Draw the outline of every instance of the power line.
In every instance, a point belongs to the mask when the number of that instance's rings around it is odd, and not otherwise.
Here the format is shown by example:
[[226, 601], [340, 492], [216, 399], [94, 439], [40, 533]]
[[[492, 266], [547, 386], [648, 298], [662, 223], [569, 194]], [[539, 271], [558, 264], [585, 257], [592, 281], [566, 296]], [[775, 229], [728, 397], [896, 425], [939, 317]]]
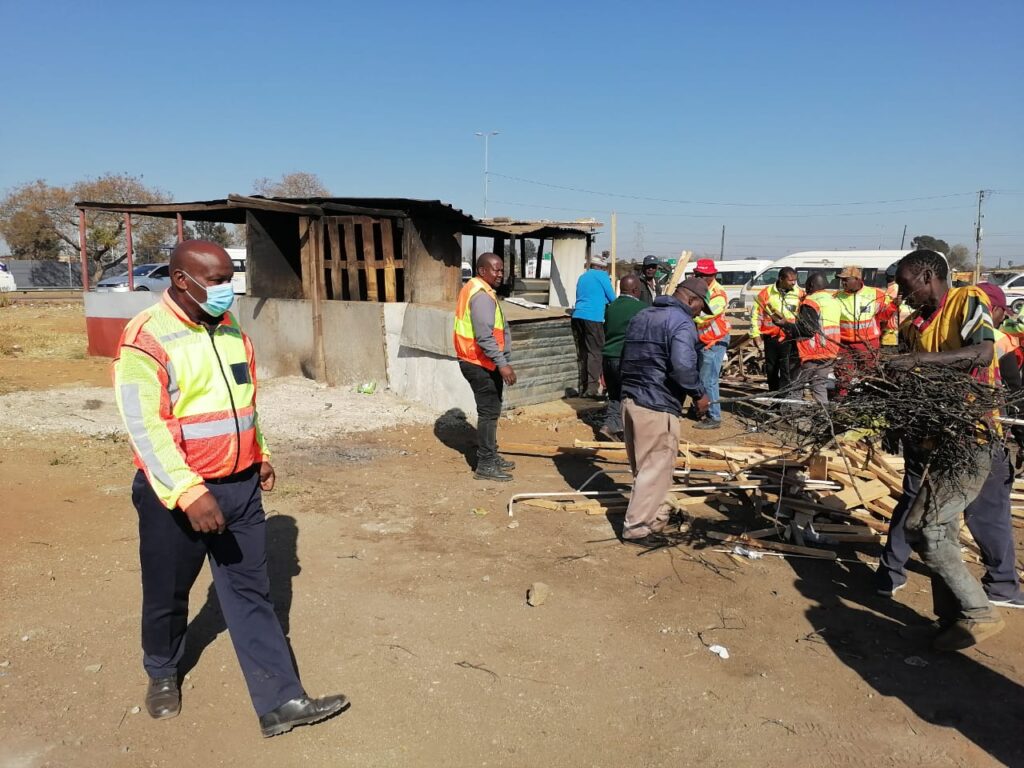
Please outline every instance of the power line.
[[973, 197], [977, 192], [965, 192], [937, 195], [883, 200], [819, 203], [766, 203], [732, 202], [669, 199], [592, 190], [582, 188], [553, 184], [525, 178], [492, 172], [493, 176], [549, 188], [617, 198], [676, 204], [734, 207], [767, 207], [771, 208], [833, 207], [869, 205], [881, 205], [969, 196]]
[[[906, 213], [942, 211], [958, 211], [973, 210], [973, 206], [962, 206], [953, 206], [865, 212], [852, 212], [809, 214], [760, 214], [742, 215], [730, 214], [729, 219], [790, 219], [865, 216], [883, 216]], [[634, 212], [617, 210], [618, 215], [677, 218], [722, 219], [721, 214], [698, 214], [651, 212]], [[521, 202], [497, 200], [495, 202], [505, 205], [513, 205], [539, 209], [610, 214], [611, 210], [600, 210], [589, 208], [577, 208], [539, 205]]]

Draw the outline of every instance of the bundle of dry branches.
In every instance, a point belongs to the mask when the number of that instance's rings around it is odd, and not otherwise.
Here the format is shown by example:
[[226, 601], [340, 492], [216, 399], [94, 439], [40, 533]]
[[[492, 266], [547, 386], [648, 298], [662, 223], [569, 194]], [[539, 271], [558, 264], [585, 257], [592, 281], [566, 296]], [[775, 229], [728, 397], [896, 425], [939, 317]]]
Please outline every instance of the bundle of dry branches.
[[908, 370], [887, 363], [883, 360], [872, 371], [863, 371], [844, 396], [825, 405], [792, 402], [803, 398], [802, 387], [797, 384], [774, 394], [769, 402], [759, 402], [750, 397], [737, 414], [748, 427], [773, 436], [784, 444], [813, 452], [825, 448], [844, 437], [878, 443], [887, 435], [930, 450], [931, 473], [958, 475], [975, 471], [979, 445], [1003, 438], [994, 418], [1009, 404], [1020, 403], [1024, 396], [982, 383], [964, 372], [946, 365], [922, 364]]

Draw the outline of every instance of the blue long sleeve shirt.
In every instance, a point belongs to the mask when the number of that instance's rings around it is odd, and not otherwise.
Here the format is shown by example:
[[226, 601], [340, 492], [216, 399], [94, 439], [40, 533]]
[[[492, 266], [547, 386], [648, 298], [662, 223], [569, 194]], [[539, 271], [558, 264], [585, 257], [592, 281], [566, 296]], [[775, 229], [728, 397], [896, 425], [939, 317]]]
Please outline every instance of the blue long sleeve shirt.
[[622, 397], [631, 399], [639, 405], [652, 410], [682, 415], [682, 402], [688, 394], [698, 399], [705, 394], [699, 375], [701, 346], [691, 308], [671, 296], [661, 296], [655, 299], [653, 306], [637, 313], [627, 327], [621, 362]]
[[572, 318], [603, 323], [605, 318], [605, 306], [616, 299], [610, 278], [607, 272], [597, 269], [588, 269], [579, 277], [576, 287], [576, 298], [575, 307], [572, 313]]

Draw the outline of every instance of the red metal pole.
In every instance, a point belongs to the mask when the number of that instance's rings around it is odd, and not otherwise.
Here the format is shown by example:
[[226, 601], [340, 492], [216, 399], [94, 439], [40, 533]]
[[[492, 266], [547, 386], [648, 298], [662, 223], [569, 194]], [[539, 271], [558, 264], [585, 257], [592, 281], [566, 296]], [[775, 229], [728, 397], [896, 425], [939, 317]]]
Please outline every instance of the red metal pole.
[[182, 215], [179, 213], [176, 214], [177, 226], [177, 241], [179, 244], [184, 241], [183, 220]]
[[133, 249], [132, 232], [131, 215], [126, 212], [125, 217], [127, 254], [128, 276], [128, 287], [129, 291], [134, 291], [134, 268]]
[[84, 210], [79, 210], [79, 238], [81, 265], [81, 274], [83, 291], [89, 291], [88, 259], [87, 252], [86, 223], [86, 219]]

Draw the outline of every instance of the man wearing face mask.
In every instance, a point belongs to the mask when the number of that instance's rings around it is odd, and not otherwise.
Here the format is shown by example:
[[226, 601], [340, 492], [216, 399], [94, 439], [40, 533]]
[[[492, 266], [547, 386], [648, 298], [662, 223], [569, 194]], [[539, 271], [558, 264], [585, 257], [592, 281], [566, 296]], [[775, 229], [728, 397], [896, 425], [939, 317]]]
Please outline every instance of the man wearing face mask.
[[228, 311], [233, 302], [232, 263], [224, 249], [211, 242], [192, 240], [178, 244], [170, 260], [171, 284], [159, 303], [141, 312], [126, 326], [113, 367], [116, 400], [132, 444], [137, 468], [131, 496], [138, 513], [142, 588], [142, 631], [143, 665], [150, 679], [144, 703], [153, 719], [174, 718], [180, 711], [180, 669], [188, 617], [188, 593], [208, 557], [219, 601], [265, 738], [330, 717], [348, 706], [343, 694], [310, 700], [297, 677], [288, 645], [270, 599], [266, 564], [265, 519], [260, 492], [273, 490], [275, 475], [256, 414], [255, 361], [251, 342]]

